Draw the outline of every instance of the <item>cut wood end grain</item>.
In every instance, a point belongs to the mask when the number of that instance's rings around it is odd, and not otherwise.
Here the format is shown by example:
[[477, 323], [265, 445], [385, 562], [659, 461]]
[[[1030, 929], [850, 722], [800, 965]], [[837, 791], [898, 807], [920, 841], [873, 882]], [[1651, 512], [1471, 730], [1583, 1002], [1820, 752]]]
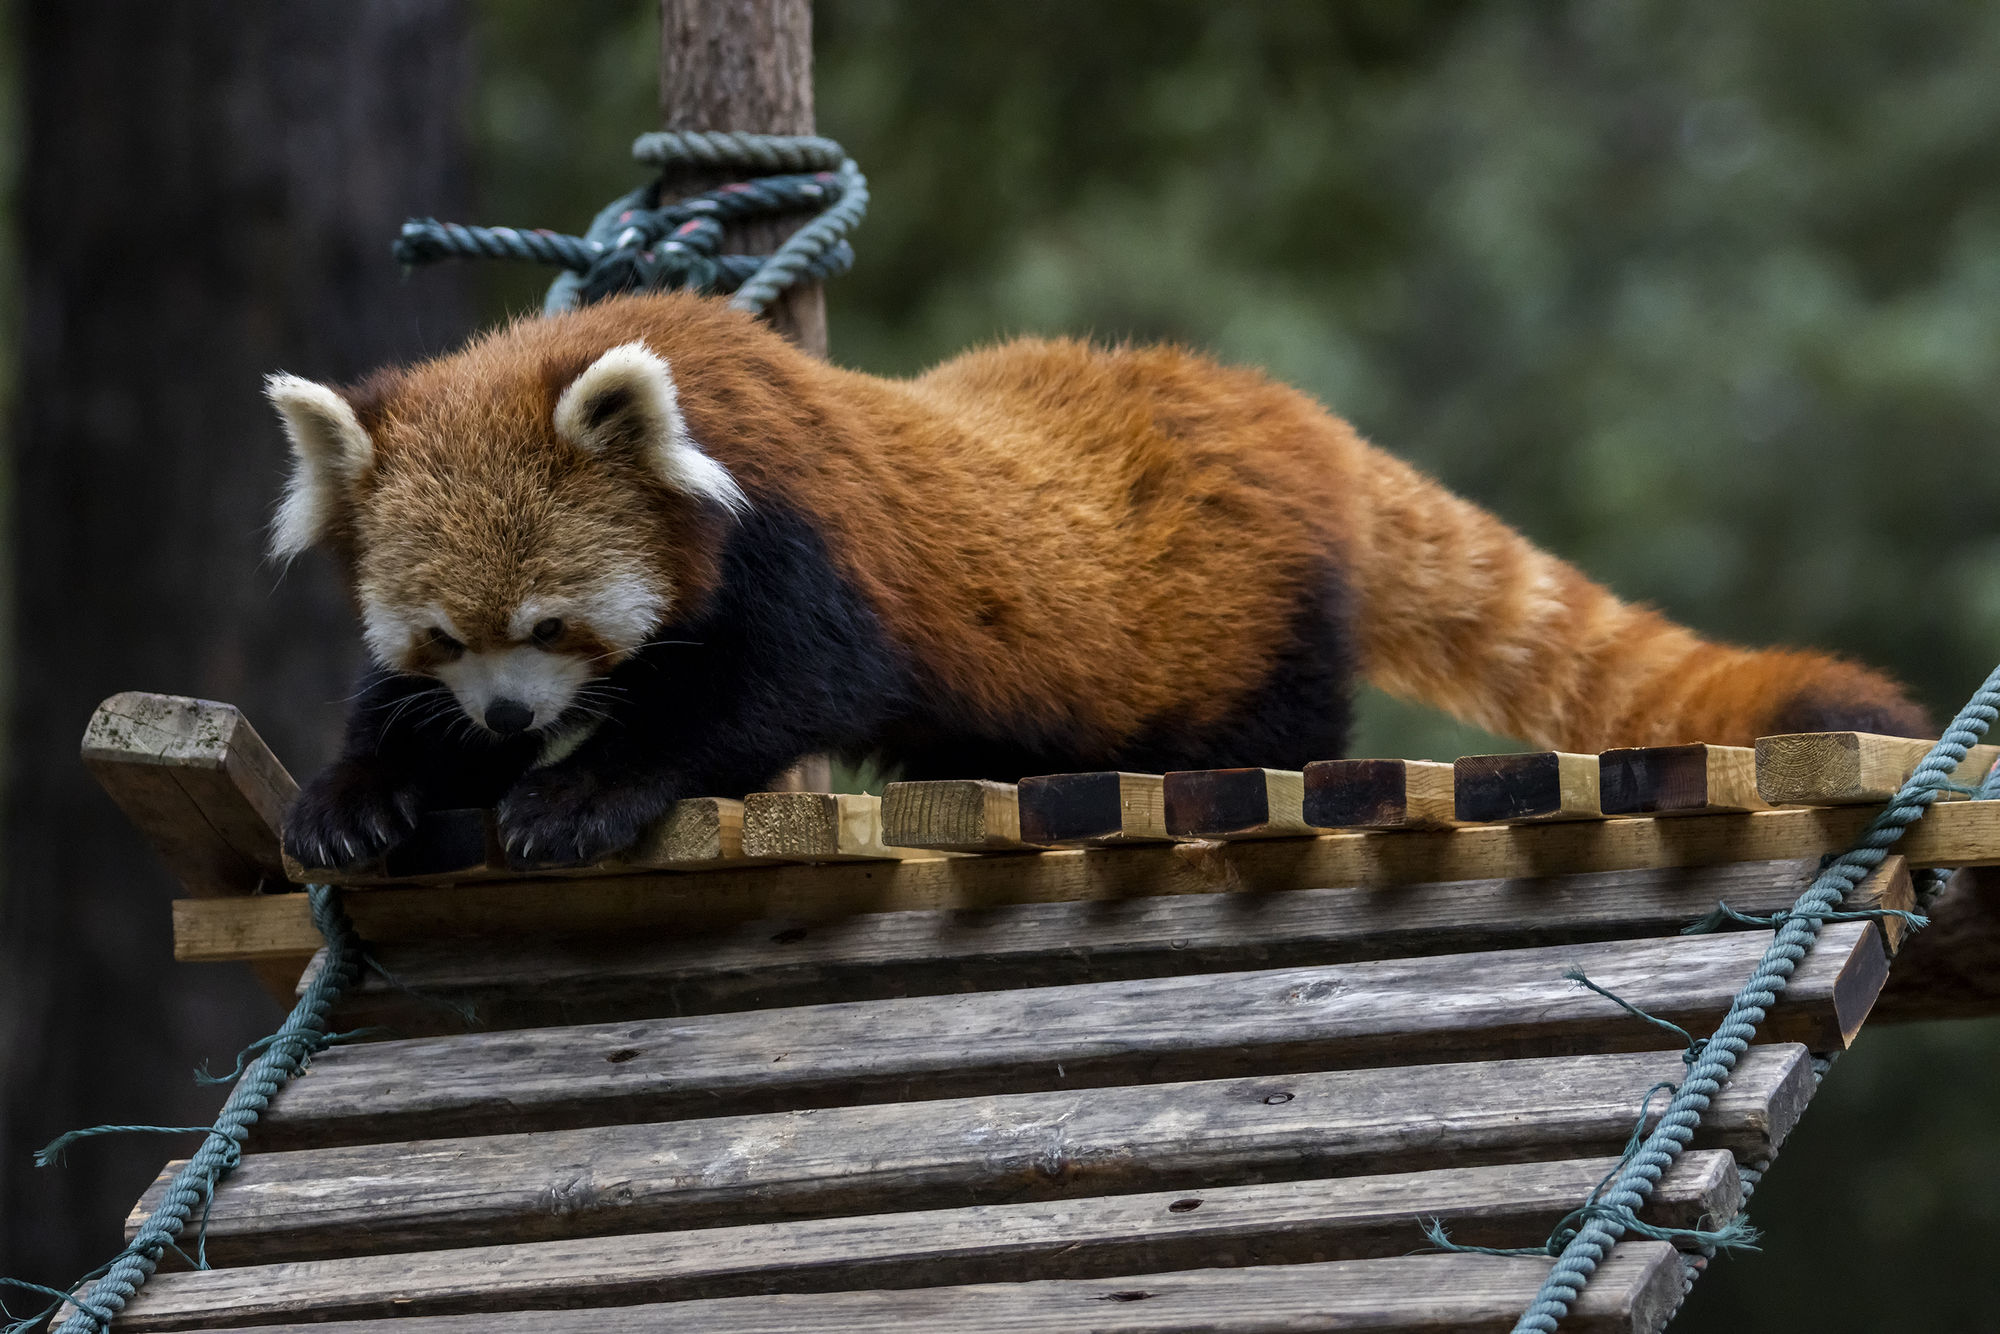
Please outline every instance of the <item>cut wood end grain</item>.
[[1324, 829], [1442, 829], [1456, 825], [1453, 764], [1399, 759], [1350, 759], [1309, 763], [1303, 773], [1303, 818], [1314, 827]]
[[1550, 751], [1462, 757], [1454, 763], [1455, 816], [1460, 822], [1499, 822], [1598, 819], [1604, 815], [1599, 802], [1599, 756]]
[[882, 796], [883, 839], [892, 846], [938, 851], [977, 852], [1034, 850], [1036, 846], [1021, 838], [1018, 792], [1014, 784], [980, 780], [945, 780], [890, 783]]
[[1311, 836], [1319, 833], [1303, 816], [1303, 776], [1302, 772], [1252, 768], [1169, 772], [1162, 779], [1163, 818], [1167, 831], [1176, 837], [1220, 840]]
[[1037, 776], [1022, 779], [1018, 789], [1023, 837], [1036, 844], [1074, 847], [1172, 841], [1165, 820], [1163, 776], [1111, 771]]
[[[1936, 743], [1932, 741], [1849, 731], [1839, 732], [1781, 734], [1757, 739], [1755, 750], [1756, 778], [1759, 795], [1768, 803], [1810, 805], [1875, 803], [1892, 798]], [[2000, 757], [2000, 745], [1973, 746], [1951, 775], [1951, 781], [1966, 788], [1978, 785]], [[1940, 800], [1962, 799], [1962, 793], [1940, 792]]]
[[1768, 805], [1757, 793], [1755, 755], [1751, 748], [1691, 744], [1608, 750], [1599, 755], [1600, 805], [1605, 815], [1683, 815], [1767, 809]]
[[829, 861], [894, 861], [912, 857], [934, 857], [946, 855], [887, 845], [882, 836], [881, 799], [873, 795], [784, 792], [749, 794], [744, 803], [742, 844], [745, 854], [755, 858], [812, 862]]

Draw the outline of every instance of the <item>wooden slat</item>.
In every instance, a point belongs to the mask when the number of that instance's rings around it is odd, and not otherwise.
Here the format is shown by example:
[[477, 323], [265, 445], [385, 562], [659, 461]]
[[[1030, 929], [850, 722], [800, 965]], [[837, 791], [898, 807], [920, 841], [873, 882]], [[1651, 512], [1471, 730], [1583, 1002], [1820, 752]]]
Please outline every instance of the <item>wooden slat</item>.
[[[1116, 900], [1139, 895], [1282, 891], [1366, 884], [1384, 888], [1424, 882], [1701, 865], [1819, 855], [1851, 846], [1874, 814], [1863, 807], [1809, 807], [1742, 814], [1510, 826], [1483, 825], [1433, 832], [1331, 834], [1312, 839], [1229, 842], [1192, 861], [1165, 847], [806, 868], [774, 867], [691, 876], [637, 875], [491, 882], [450, 887], [358, 889], [342, 896], [363, 937], [377, 943], [470, 934], [485, 938], [714, 925], [772, 918], [824, 921], [867, 912], [990, 908], [1009, 903]], [[300, 894], [174, 902], [175, 956], [185, 961], [308, 956], [322, 943]], [[2000, 802], [1960, 802], [1936, 806], [1896, 844], [1913, 867], [2000, 865]]]
[[1303, 817], [1313, 826], [1328, 829], [1445, 829], [1456, 824], [1453, 765], [1447, 763], [1394, 759], [1355, 759], [1313, 762], [1304, 769]]
[[801, 792], [753, 793], [744, 800], [742, 843], [745, 854], [753, 858], [810, 862], [879, 861], [900, 860], [907, 856], [941, 856], [887, 845], [882, 836], [881, 799], [875, 795]]
[[1597, 756], [1550, 751], [1463, 757], [1454, 762], [1455, 815], [1460, 821], [1485, 822], [1599, 819], [1604, 815], [1599, 804], [1599, 764]]
[[[1660, 1031], [1563, 977], [1576, 968], [1641, 1009], [1700, 1033], [1713, 1028], [1770, 940], [1763, 933], [1741, 933], [1286, 969], [825, 1005], [347, 1045], [316, 1056], [312, 1076], [281, 1090], [259, 1123], [266, 1148], [321, 1146], [886, 1101], [1288, 1071], [1654, 1048], [1667, 1042]], [[1887, 959], [1872, 923], [1829, 925], [1760, 1030], [1760, 1038], [1837, 1051], [1851, 1041], [1887, 974]]]
[[1163, 776], [1163, 805], [1166, 828], [1173, 836], [1202, 839], [1296, 838], [1321, 833], [1306, 822], [1302, 813], [1303, 777], [1301, 772], [1252, 768], [1172, 772]]
[[1021, 780], [1018, 790], [1022, 835], [1029, 841], [1041, 845], [1079, 847], [1167, 841], [1171, 837], [1165, 825], [1163, 776], [1117, 772], [1099, 772], [1028, 777]]
[[[1212, 1268], [1128, 1278], [1057, 1280], [953, 1287], [766, 1295], [650, 1305], [266, 1326], [267, 1334], [457, 1334], [470, 1331], [508, 1333], [686, 1331], [690, 1334], [874, 1334], [893, 1328], [942, 1334], [1045, 1334], [1053, 1330], [1089, 1334], [1484, 1334], [1504, 1334], [1547, 1276], [1550, 1260], [1469, 1255], [1422, 1255], [1380, 1259], [1249, 1268]], [[1563, 1323], [1564, 1334], [1659, 1334], [1680, 1304], [1685, 1282], [1678, 1254], [1664, 1242], [1621, 1243], [1603, 1262]]]
[[[1427, 1244], [1418, 1220], [1437, 1219], [1463, 1244], [1505, 1247], [1536, 1245], [1618, 1165], [1614, 1157], [1407, 1173], [797, 1221], [298, 1263], [162, 1273], [120, 1314], [118, 1329], [131, 1334], [308, 1319], [380, 1318], [705, 1299], [753, 1294], [1106, 1277], [1186, 1269], [1398, 1257]], [[1740, 1211], [1741, 1185], [1734, 1160], [1722, 1150], [1694, 1150], [1676, 1160], [1641, 1211], [1647, 1221], [1670, 1227], [1713, 1226]]]
[[[1757, 739], [1755, 750], [1758, 793], [1770, 803], [1818, 805], [1884, 802], [1893, 796], [1936, 742], [1857, 732], [1781, 734]], [[1977, 787], [2000, 756], [2000, 746], [1984, 745], [1972, 747], [1951, 778], [1961, 786]], [[1940, 800], [1962, 800], [1960, 793], [1940, 793]]]
[[1608, 750], [1599, 755], [1600, 806], [1606, 815], [1683, 815], [1767, 809], [1767, 803], [1757, 794], [1755, 752], [1748, 747], [1691, 744]]
[[1014, 785], [977, 779], [888, 783], [882, 798], [883, 838], [891, 845], [916, 849], [963, 852], [1022, 851], [1036, 848], [1021, 838], [1018, 792]]
[[[1286, 967], [1672, 934], [1724, 900], [1745, 913], [1767, 914], [1788, 908], [1815, 865], [1798, 860], [1514, 880], [1467, 881], [1376, 889], [1299, 890], [1283, 894], [1210, 894], [1146, 897], [1107, 902], [1008, 905], [981, 912], [917, 911], [860, 915], [831, 922], [780, 919], [689, 931], [612, 932], [601, 936], [481, 940], [475, 948], [453, 939], [378, 943], [373, 953], [404, 986], [369, 971], [341, 1004], [334, 1024], [343, 1030], [385, 1024], [398, 1036], [694, 1014], [726, 1010], [1111, 980], [1248, 968]], [[1893, 857], [1843, 905], [1851, 909], [1909, 905], [1907, 872], [1896, 896], [1883, 894], [1903, 865]]]
[[[320, 1258], [811, 1217], [1392, 1172], [1617, 1154], [1631, 1131], [1641, 1092], [1684, 1071], [1678, 1052], [1638, 1053], [1320, 1073], [837, 1108], [664, 1123], [283, 1152], [251, 1152], [217, 1190], [206, 1236], [217, 1264]], [[1781, 1044], [1751, 1048], [1710, 1110], [1693, 1146], [1724, 1148], [1748, 1162], [1775, 1153], [1812, 1094], [1806, 1049]], [[128, 1220], [128, 1232], [153, 1208], [178, 1164], [169, 1164]]]

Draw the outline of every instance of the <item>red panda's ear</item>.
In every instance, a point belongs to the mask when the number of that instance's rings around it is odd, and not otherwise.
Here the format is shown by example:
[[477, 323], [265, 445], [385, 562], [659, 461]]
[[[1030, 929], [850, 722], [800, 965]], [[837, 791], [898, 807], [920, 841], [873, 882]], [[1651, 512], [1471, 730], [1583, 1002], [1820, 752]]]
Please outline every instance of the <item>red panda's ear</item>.
[[271, 527], [270, 554], [279, 561], [292, 559], [325, 536], [356, 482], [373, 462], [373, 445], [352, 406], [335, 389], [291, 374], [273, 374], [265, 380], [265, 392], [282, 419], [293, 452], [293, 471]]
[[668, 363], [640, 342], [612, 347], [578, 375], [561, 393], [554, 411], [553, 425], [560, 438], [589, 453], [623, 452], [645, 464], [666, 486], [740, 512], [749, 507], [746, 496], [726, 467], [704, 451], [690, 437], [678, 400], [677, 390]]

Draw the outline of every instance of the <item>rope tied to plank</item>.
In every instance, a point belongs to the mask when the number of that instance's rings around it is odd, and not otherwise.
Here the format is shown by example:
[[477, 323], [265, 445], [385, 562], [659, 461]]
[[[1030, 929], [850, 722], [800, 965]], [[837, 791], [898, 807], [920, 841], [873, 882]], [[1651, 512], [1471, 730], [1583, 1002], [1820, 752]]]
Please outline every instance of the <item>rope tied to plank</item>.
[[[77, 1308], [55, 1334], [102, 1334], [156, 1270], [166, 1252], [173, 1249], [198, 1268], [207, 1268], [202, 1238], [216, 1186], [239, 1161], [251, 1126], [260, 1118], [277, 1092], [332, 1040], [328, 1021], [333, 1006], [358, 977], [362, 949], [335, 888], [312, 884], [306, 891], [314, 922], [327, 943], [325, 963], [309, 981], [302, 996], [276, 1032], [248, 1051], [260, 1047], [210, 1126], [190, 1128], [206, 1132], [203, 1143], [169, 1182], [162, 1200], [121, 1252], [78, 1282], [92, 1284], [84, 1296], [9, 1279], [0, 1283], [56, 1298], [49, 1308], [0, 1330], [0, 1334], [24, 1334], [67, 1305]], [[41, 1152], [51, 1161], [74, 1139], [116, 1131], [177, 1131], [171, 1127], [100, 1127], [64, 1135]], [[188, 1258], [177, 1242], [198, 1208], [202, 1211], [195, 1256]]]
[[[1565, 1245], [1537, 1295], [1515, 1324], [1513, 1334], [1553, 1334], [1619, 1237], [1633, 1230], [1632, 1219], [1672, 1162], [1689, 1143], [1711, 1103], [1798, 966], [1813, 947], [1823, 923], [1841, 901], [1882, 864], [1897, 839], [1928, 810], [1952, 781], [1950, 777], [2000, 714], [2000, 667], [1996, 667], [1852, 848], [1829, 862], [1783, 916], [1750, 978], [1736, 994], [1725, 1017], [1705, 1041], [1662, 1115], [1637, 1149], [1625, 1156], [1610, 1187], [1593, 1193], [1592, 1208]], [[1925, 908], [1942, 886], [1942, 877], [1928, 877], [1918, 903]], [[1997, 781], [1989, 775], [1978, 796], [1991, 795]]]
[[[508, 227], [479, 227], [421, 218], [405, 223], [392, 248], [395, 259], [408, 266], [454, 258], [492, 258], [554, 265], [563, 268], [544, 300], [545, 315], [573, 309], [622, 292], [686, 288], [705, 293], [733, 292], [733, 307], [760, 315], [790, 287], [846, 273], [855, 257], [847, 236], [864, 217], [869, 199], [866, 179], [838, 143], [827, 138], [730, 132], [667, 132], [641, 135], [632, 146], [634, 160], [667, 171], [762, 173], [676, 202], [663, 199], [663, 181], [656, 180], [613, 201], [599, 212], [583, 236]], [[721, 248], [728, 223], [812, 214], [811, 218], [767, 255], [723, 255]]]

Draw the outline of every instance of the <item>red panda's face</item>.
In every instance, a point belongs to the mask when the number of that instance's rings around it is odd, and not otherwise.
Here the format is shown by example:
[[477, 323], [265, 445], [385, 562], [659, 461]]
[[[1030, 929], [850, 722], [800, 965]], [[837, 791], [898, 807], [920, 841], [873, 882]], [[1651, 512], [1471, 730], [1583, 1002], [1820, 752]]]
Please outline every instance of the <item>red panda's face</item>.
[[683, 594], [688, 520], [739, 510], [747, 503], [729, 473], [688, 439], [669, 368], [640, 343], [613, 348], [556, 385], [470, 383], [478, 363], [441, 376], [439, 362], [409, 373], [369, 414], [369, 424], [335, 390], [291, 377], [272, 377], [268, 391], [286, 421], [298, 462], [274, 526], [273, 553], [284, 559], [323, 538], [346, 550], [366, 644], [381, 665], [441, 681], [472, 725], [500, 735], [569, 732], [610, 703], [600, 679], [655, 637]]

